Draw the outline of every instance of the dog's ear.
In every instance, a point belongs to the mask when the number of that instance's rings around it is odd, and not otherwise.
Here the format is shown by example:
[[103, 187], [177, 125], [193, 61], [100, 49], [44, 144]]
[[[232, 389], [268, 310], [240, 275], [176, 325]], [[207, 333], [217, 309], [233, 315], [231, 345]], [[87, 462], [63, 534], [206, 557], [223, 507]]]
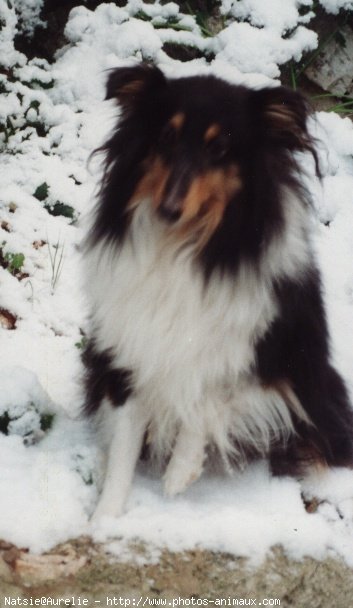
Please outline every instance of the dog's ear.
[[108, 78], [106, 92], [106, 99], [110, 99], [114, 98], [126, 109], [133, 106], [147, 94], [151, 91], [157, 92], [162, 87], [166, 84], [166, 80], [163, 74], [157, 67], [146, 64], [141, 64], [131, 67], [118, 68], [111, 71]]
[[260, 127], [265, 138], [273, 143], [287, 148], [291, 150], [306, 150], [311, 144], [311, 139], [307, 129], [307, 119], [310, 112], [309, 106], [303, 96], [296, 92], [282, 86], [272, 88], [268, 88], [254, 92], [254, 98], [256, 109], [257, 118], [261, 121]]

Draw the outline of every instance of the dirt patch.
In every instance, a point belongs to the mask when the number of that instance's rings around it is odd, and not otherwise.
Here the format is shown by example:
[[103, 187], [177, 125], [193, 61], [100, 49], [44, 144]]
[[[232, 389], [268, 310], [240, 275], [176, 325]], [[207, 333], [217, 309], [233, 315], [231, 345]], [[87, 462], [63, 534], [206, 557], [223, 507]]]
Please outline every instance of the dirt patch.
[[173, 605], [173, 600], [182, 605], [205, 605], [207, 601], [223, 600], [223, 605], [243, 605], [238, 600], [256, 600], [256, 605], [276, 605], [263, 600], [280, 600], [281, 607], [312, 608], [348, 608], [353, 592], [353, 571], [338, 560], [330, 559], [320, 562], [307, 558], [300, 562], [289, 560], [280, 548], [276, 548], [258, 568], [251, 567], [247, 561], [228, 554], [197, 550], [178, 553], [163, 550], [157, 561], [150, 562], [151, 552], [146, 545], [137, 544], [131, 548], [131, 559], [127, 562], [122, 562], [108, 552], [104, 546], [95, 544], [88, 538], [82, 538], [60, 546], [48, 553], [38, 557], [6, 544], [0, 545], [2, 557], [0, 563], [0, 606], [10, 605], [5, 597], [28, 599], [29, 603], [37, 598], [69, 598], [71, 607], [86, 598], [90, 607], [95, 602], [97, 606], [106, 607], [110, 602], [126, 600], [125, 605], [136, 605], [154, 599], [166, 600], [166, 605]]

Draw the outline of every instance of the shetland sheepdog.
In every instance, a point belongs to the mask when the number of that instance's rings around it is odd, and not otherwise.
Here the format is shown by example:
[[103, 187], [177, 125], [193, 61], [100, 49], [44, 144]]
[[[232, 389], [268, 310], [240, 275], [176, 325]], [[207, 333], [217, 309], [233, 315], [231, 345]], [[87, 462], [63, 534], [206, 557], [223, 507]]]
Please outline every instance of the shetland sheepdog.
[[313, 158], [318, 171], [316, 149], [307, 128], [308, 106], [298, 93], [281, 86], [259, 90], [233, 85], [213, 75], [167, 79], [156, 66], [139, 65], [111, 70], [107, 85], [107, 99], [115, 99], [121, 110], [117, 125], [103, 149], [105, 156], [105, 169], [99, 200], [84, 250], [87, 289], [91, 310], [89, 343], [84, 357], [86, 368], [86, 414], [95, 418], [105, 441], [107, 457], [105, 480], [94, 518], [119, 515], [123, 511], [143, 445], [164, 464], [164, 491], [171, 497], [183, 491], [200, 476], [209, 459], [218, 458], [227, 468], [242, 467], [254, 458], [268, 458], [273, 474], [302, 475], [313, 466], [350, 466], [353, 460], [352, 437], [352, 412], [343, 381], [330, 363], [329, 339], [317, 265], [314, 258], [310, 236], [310, 202], [301, 171], [305, 154]]

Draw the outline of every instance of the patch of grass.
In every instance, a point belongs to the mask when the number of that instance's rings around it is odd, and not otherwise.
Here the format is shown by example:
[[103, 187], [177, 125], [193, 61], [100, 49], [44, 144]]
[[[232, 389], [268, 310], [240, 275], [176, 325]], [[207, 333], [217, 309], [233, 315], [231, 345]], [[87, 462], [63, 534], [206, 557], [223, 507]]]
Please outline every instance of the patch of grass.
[[329, 108], [328, 109], [327, 111], [331, 112], [335, 112], [340, 114], [351, 115], [353, 114], [353, 99], [348, 100], [350, 101], [344, 102], [340, 102], [336, 104]]
[[335, 112], [340, 114], [349, 115], [353, 114], [353, 98], [349, 96], [343, 95], [342, 97], [338, 97], [330, 93], [315, 95], [310, 98], [314, 101], [318, 99], [331, 99], [336, 102], [331, 106], [326, 109], [327, 112]]
[[53, 294], [58, 283], [61, 273], [63, 264], [64, 257], [64, 245], [60, 243], [60, 237], [55, 245], [51, 245], [47, 238], [48, 244], [47, 242], [48, 247], [51, 269], [51, 290]]
[[7, 268], [11, 274], [16, 275], [16, 273], [21, 272], [25, 259], [25, 257], [23, 253], [13, 253], [9, 252], [4, 255], [4, 258], [7, 264]]
[[22, 272], [23, 264], [24, 266], [25, 257], [23, 253], [8, 252], [4, 253], [4, 248], [6, 245], [6, 241], [3, 241], [0, 248], [0, 265], [14, 276], [20, 280], [28, 276]]

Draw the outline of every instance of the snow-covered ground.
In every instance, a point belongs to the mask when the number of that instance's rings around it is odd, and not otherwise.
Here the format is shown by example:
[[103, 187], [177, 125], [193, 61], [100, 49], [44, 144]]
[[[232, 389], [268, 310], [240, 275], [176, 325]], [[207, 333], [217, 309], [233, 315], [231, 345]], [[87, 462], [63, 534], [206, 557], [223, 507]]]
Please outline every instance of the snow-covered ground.
[[[103, 101], [106, 69], [146, 58], [155, 61], [170, 77], [210, 71], [233, 82], [260, 87], [279, 76], [278, 66], [317, 46], [316, 34], [310, 30], [312, 0], [223, 0], [224, 29], [213, 37], [204, 37], [193, 16], [180, 14], [177, 4], [145, 4], [139, 0], [129, 0], [125, 8], [103, 3], [93, 13], [83, 6], [73, 9], [66, 27], [67, 46], [59, 51], [53, 64], [37, 59], [29, 61], [12, 46], [18, 18], [5, 0], [0, 0], [2, 27], [0, 35], [0, 137], [0, 259], [6, 268], [0, 267], [0, 421], [9, 434], [0, 434], [0, 537], [39, 553], [67, 539], [90, 531], [97, 540], [106, 540], [111, 551], [121, 555], [129, 541], [137, 537], [150, 543], [151, 549], [166, 546], [173, 550], [202, 547], [249, 557], [254, 562], [261, 560], [272, 546], [280, 544], [294, 558], [310, 555], [321, 559], [332, 552], [353, 566], [353, 472], [344, 469], [300, 485], [298, 480], [272, 478], [263, 462], [233, 476], [205, 476], [179, 498], [165, 499], [160, 480], [141, 470], [136, 478], [126, 514], [91, 531], [88, 519], [97, 496], [97, 452], [88, 428], [77, 417], [82, 402], [81, 359], [86, 313], [81, 292], [77, 247], [83, 232], [76, 220], [89, 212], [101, 169], [95, 160], [87, 164], [89, 153], [102, 142], [117, 112], [112, 103]], [[311, 126], [320, 141], [319, 150], [324, 178], [319, 185], [312, 175], [310, 182], [316, 205], [314, 224], [318, 256], [322, 269], [336, 364], [353, 392], [353, 124], [332, 113], [318, 113]], [[183, 63], [170, 59], [163, 49], [164, 42], [182, 42], [199, 48], [207, 57]], [[41, 0], [19, 0], [15, 3], [29, 33], [38, 19]], [[353, 9], [350, 0], [320, 0], [326, 10], [336, 13], [339, 7]], [[316, 513], [306, 512], [301, 494], [320, 499]], [[55, 415], [51, 431], [45, 429], [54, 411]]]

